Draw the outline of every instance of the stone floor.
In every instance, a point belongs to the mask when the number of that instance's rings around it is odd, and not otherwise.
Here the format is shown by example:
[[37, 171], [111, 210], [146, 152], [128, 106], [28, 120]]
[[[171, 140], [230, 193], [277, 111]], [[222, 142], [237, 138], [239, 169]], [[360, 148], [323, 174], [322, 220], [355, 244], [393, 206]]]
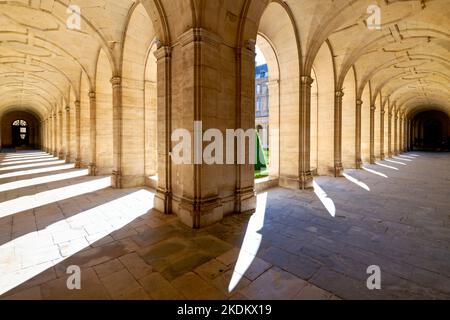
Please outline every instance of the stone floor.
[[[314, 191], [297, 191], [278, 188], [258, 195], [258, 209], [254, 215], [239, 215], [228, 217], [220, 223], [201, 230], [192, 230], [183, 226], [176, 217], [163, 215], [151, 209], [153, 193], [146, 188], [121, 190], [110, 189], [110, 177], [87, 177], [87, 170], [78, 170], [44, 153], [28, 152], [0, 154], [0, 294], [2, 299], [372, 299], [419, 298], [450, 299], [450, 154], [410, 153], [369, 166], [360, 171], [348, 170], [345, 178], [316, 178]], [[374, 264], [381, 268], [381, 290], [367, 290], [367, 268]], [[67, 268], [74, 265], [81, 267], [81, 290], [69, 290]]]

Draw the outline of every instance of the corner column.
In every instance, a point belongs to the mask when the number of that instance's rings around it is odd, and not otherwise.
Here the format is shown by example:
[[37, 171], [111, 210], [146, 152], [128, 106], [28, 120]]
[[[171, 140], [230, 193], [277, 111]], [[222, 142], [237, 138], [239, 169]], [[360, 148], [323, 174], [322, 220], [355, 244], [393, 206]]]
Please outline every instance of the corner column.
[[373, 164], [376, 162], [375, 149], [375, 117], [376, 107], [375, 105], [371, 105], [370, 108], [370, 163]]
[[300, 182], [299, 186], [301, 190], [313, 188], [313, 176], [311, 170], [310, 158], [311, 140], [311, 88], [314, 80], [309, 76], [301, 76], [300, 89], [300, 108], [299, 112], [300, 116], [299, 141], [300, 141], [299, 151], [299, 177]]
[[362, 169], [363, 166], [361, 152], [362, 128], [362, 109], [363, 101], [357, 98], [356, 103], [356, 126], [355, 143], [356, 165], [356, 169]]
[[339, 177], [343, 176], [344, 169], [342, 163], [342, 104], [344, 93], [342, 89], [335, 92], [335, 104], [334, 127], [334, 153], [335, 173], [335, 177]]
[[70, 129], [71, 123], [70, 110], [70, 106], [66, 106], [65, 108], [66, 114], [66, 151], [65, 158], [67, 163], [69, 163], [71, 161], [70, 148]]
[[80, 100], [79, 102], [78, 100], [74, 102], [75, 108], [75, 120], [76, 124], [75, 128], [76, 142], [76, 148], [75, 167], [77, 168], [81, 168], [81, 113]]
[[171, 75], [171, 65], [172, 61], [171, 50], [170, 46], [162, 46], [156, 50], [155, 55], [157, 62], [157, 77], [158, 81], [157, 88], [157, 118], [158, 162], [158, 182], [157, 189], [154, 201], [154, 205], [155, 209], [165, 214], [172, 214], [172, 163], [170, 155], [171, 153], [171, 134], [172, 130], [171, 125], [172, 112], [171, 99], [172, 90]]
[[89, 164], [89, 176], [95, 176], [97, 171], [96, 164], [96, 157], [97, 149], [96, 145], [97, 139], [96, 140], [97, 135], [96, 122], [97, 119], [96, 114], [96, 94], [94, 91], [90, 91], [88, 95], [89, 96], [90, 110], [90, 141]]
[[122, 124], [122, 79], [118, 76], [114, 76], [111, 80], [113, 95], [113, 162], [112, 183], [112, 187], [118, 189], [122, 188]]

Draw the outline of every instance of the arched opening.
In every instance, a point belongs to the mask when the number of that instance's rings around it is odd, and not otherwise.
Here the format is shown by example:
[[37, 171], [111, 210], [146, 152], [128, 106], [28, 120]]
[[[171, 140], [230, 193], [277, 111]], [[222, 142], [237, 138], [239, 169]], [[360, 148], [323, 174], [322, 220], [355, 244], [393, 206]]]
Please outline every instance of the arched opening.
[[113, 170], [113, 145], [111, 137], [113, 136], [113, 128], [112, 123], [113, 119], [112, 100], [112, 89], [110, 81], [112, 74], [110, 63], [104, 51], [101, 50], [97, 61], [96, 82], [96, 150], [97, 152], [96, 156], [97, 174], [102, 175], [109, 175]]
[[[269, 144], [269, 136], [268, 129], [269, 125], [270, 103], [269, 96], [270, 94], [268, 86], [269, 80], [269, 72], [266, 58], [257, 44], [256, 48], [255, 69], [255, 124], [257, 136], [257, 162], [255, 166], [255, 178], [260, 178], [268, 176], [270, 163], [269, 158], [270, 153]], [[266, 41], [262, 37], [259, 41], [263, 47]], [[265, 48], [266, 52], [269, 48]]]
[[155, 37], [154, 27], [143, 5], [139, 4], [134, 9], [129, 21], [125, 37], [122, 66], [122, 138], [121, 163], [122, 187], [128, 187], [141, 186], [148, 182], [147, 177], [156, 174], [156, 65], [156, 60], [150, 56], [154, 50], [153, 46]]
[[24, 120], [17, 120], [12, 123], [12, 143], [15, 148], [20, 147], [27, 147], [29, 144], [29, 128], [28, 123]]
[[334, 115], [335, 93], [335, 82], [333, 62], [333, 58], [327, 43], [324, 43], [320, 49], [314, 62], [313, 71], [311, 76], [317, 84], [313, 85], [311, 94], [312, 98], [311, 103], [311, 123], [312, 133], [314, 127], [314, 132], [311, 136], [311, 142], [313, 145], [313, 149], [318, 151], [310, 153], [315, 157], [310, 160], [315, 162], [318, 175], [334, 175]]
[[343, 89], [344, 94], [343, 98], [342, 113], [342, 160], [344, 168], [355, 168], [356, 166], [356, 92], [356, 79], [354, 70], [352, 67], [348, 72], [344, 82]]
[[362, 100], [363, 102], [361, 110], [361, 158], [362, 162], [366, 164], [370, 163], [370, 116], [371, 100], [370, 95], [371, 97], [370, 82], [365, 87], [362, 96]]
[[156, 45], [153, 44], [148, 53], [145, 70], [144, 99], [144, 133], [145, 147], [144, 154], [146, 185], [156, 188], [157, 187], [158, 173], [158, 158], [157, 127], [158, 126], [157, 119], [157, 63], [155, 55]]
[[[262, 54], [267, 65], [258, 69], [269, 73], [265, 76], [255, 80], [255, 89], [256, 95], [255, 104], [256, 126], [261, 125], [266, 136], [262, 138], [262, 147], [268, 146], [266, 153], [268, 160], [268, 174], [270, 178], [279, 179], [279, 184], [288, 187], [298, 187], [299, 162], [291, 160], [299, 158], [299, 111], [300, 65], [300, 59], [294, 26], [286, 7], [277, 2], [272, 2], [266, 8], [260, 20], [256, 44], [258, 49]], [[258, 97], [262, 98], [260, 109], [258, 112]]]
[[24, 150], [39, 149], [41, 144], [40, 141], [40, 123], [36, 116], [31, 113], [22, 111], [14, 111], [3, 115], [1, 123], [1, 147], [7, 149]]
[[419, 113], [413, 118], [412, 125], [413, 129], [411, 133], [412, 134], [413, 150], [420, 151], [433, 151], [437, 152], [442, 151], [450, 151], [450, 121], [449, 117], [446, 113], [439, 111], [433, 110]]

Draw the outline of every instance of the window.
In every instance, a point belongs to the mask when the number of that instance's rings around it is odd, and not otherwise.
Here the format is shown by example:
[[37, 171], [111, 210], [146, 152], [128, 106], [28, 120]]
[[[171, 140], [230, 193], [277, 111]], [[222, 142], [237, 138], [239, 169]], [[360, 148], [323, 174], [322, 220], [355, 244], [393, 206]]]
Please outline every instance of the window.
[[257, 93], [257, 94], [261, 94], [261, 86], [259, 83], [257, 86], [257, 91], [256, 89]]
[[21, 127], [20, 129], [20, 133], [22, 133], [26, 134], [27, 132], [27, 128], [25, 127]]
[[257, 111], [260, 111], [261, 109], [261, 100], [259, 97], [257, 100], [256, 107]]
[[27, 127], [26, 126], [28, 125], [26, 121], [22, 120], [17, 120], [13, 122], [13, 126]]

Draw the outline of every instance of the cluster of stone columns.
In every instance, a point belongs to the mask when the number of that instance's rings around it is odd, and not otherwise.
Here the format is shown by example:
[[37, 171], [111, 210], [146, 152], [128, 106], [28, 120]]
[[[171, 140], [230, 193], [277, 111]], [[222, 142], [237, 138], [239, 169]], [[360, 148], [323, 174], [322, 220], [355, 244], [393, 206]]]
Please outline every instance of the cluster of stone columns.
[[[209, 31], [194, 28], [183, 34], [174, 46], [160, 46], [155, 53], [157, 69], [157, 167], [158, 179], [154, 205], [156, 209], [167, 214], [176, 213], [184, 223], [195, 228], [220, 220], [227, 214], [246, 212], [252, 212], [256, 207], [254, 172], [253, 165], [208, 165], [200, 163], [174, 165], [171, 156], [172, 146], [171, 135], [174, 129], [183, 128], [193, 133], [195, 121], [202, 121], [203, 131], [217, 128], [224, 134], [226, 129], [253, 129], [255, 124], [254, 93], [255, 43], [249, 41], [242, 47], [220, 53], [235, 65], [233, 72], [226, 74], [217, 64], [216, 59], [220, 51], [221, 39]], [[88, 160], [81, 157], [81, 112], [79, 99], [53, 109], [43, 121], [44, 150], [67, 161], [74, 161], [77, 168], [86, 163], [92, 176], [98, 173], [97, 134], [97, 105], [95, 89], [87, 93], [89, 101], [89, 151]], [[373, 101], [363, 101], [359, 98], [355, 101], [356, 115], [355, 150], [355, 165], [357, 169], [363, 166], [361, 145], [362, 139], [362, 108], [369, 104], [370, 112], [370, 162], [374, 163], [379, 159], [401, 153], [408, 148], [409, 123], [404, 112], [395, 106], [377, 107]], [[313, 178], [310, 161], [311, 143], [311, 87], [314, 80], [308, 75], [302, 75], [299, 82], [300, 96], [298, 108], [298, 146], [294, 146], [298, 157], [291, 160], [297, 163], [296, 172], [279, 178], [281, 185], [299, 189], [306, 189], [312, 187]], [[112, 157], [113, 161], [112, 186], [118, 188], [133, 186], [134, 181], [138, 181], [126, 165], [133, 155], [124, 154], [123, 81], [121, 75], [114, 75], [111, 80], [112, 96]], [[336, 176], [342, 176], [344, 169], [342, 159], [342, 116], [343, 90], [337, 90], [335, 94], [334, 123], [334, 168]], [[228, 97], [225, 104], [221, 100], [222, 82], [234, 84], [234, 95]], [[380, 151], [375, 146], [375, 129], [380, 131]], [[376, 121], [375, 111], [380, 113], [380, 122]], [[174, 88], [174, 84], [182, 85], [182, 89]], [[76, 129], [71, 137], [71, 125]], [[279, 132], [281, 141], [284, 133]], [[282, 145], [277, 150], [282, 153]]]

